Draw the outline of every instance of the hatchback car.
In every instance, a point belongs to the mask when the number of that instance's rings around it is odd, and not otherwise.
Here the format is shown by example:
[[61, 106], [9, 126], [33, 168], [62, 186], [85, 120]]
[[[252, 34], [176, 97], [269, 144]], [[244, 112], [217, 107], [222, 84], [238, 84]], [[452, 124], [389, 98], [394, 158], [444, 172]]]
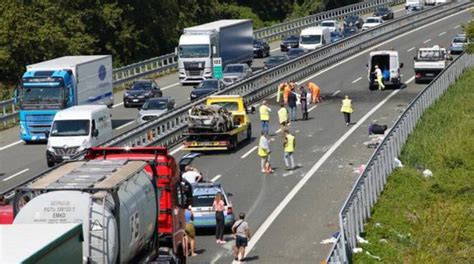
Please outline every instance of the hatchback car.
[[306, 50], [301, 48], [293, 48], [288, 51], [287, 55], [289, 58], [291, 60], [300, 56], [304, 54], [305, 52], [306, 54]]
[[190, 100], [192, 101], [200, 98], [213, 93], [220, 90], [224, 89], [225, 85], [224, 82], [218, 79], [209, 79], [202, 81], [199, 85], [194, 88], [190, 95]]
[[359, 29], [357, 27], [353, 26], [348, 26], [344, 27], [344, 28], [342, 33], [344, 38], [349, 37], [358, 33], [359, 31]]
[[278, 55], [274, 56], [270, 56], [264, 63], [264, 69], [268, 69], [284, 63], [288, 61], [289, 61], [289, 57], [286, 55]]
[[215, 212], [212, 205], [215, 197], [218, 192], [222, 194], [224, 198], [224, 210], [225, 226], [228, 228], [232, 227], [235, 220], [233, 211], [232, 204], [229, 198], [230, 194], [226, 193], [224, 189], [220, 183], [196, 183], [192, 185], [192, 211], [194, 215], [194, 219], [193, 223], [196, 228], [211, 228], [216, 226]]
[[344, 21], [344, 27], [352, 27], [354, 26], [358, 28], [359, 29], [361, 29], [364, 22], [364, 21], [360, 16], [356, 15], [351, 15], [347, 17], [346, 18]]
[[263, 40], [254, 40], [253, 45], [253, 57], [256, 58], [262, 58], [270, 56], [270, 48], [267, 42]]
[[124, 107], [140, 107], [150, 98], [162, 97], [163, 93], [158, 85], [155, 80], [149, 79], [145, 79], [143, 80], [139, 80], [134, 82], [131, 87], [126, 90], [123, 96]]
[[223, 73], [223, 77], [222, 79], [225, 84], [225, 85], [229, 85], [247, 78], [251, 76], [252, 74], [252, 70], [249, 66], [248, 64], [243, 63], [241, 64], [229, 64], [224, 68]]
[[289, 35], [291, 36], [288, 36], [284, 39], [282, 41], [280, 45], [280, 50], [283, 52], [289, 51], [292, 48], [297, 48], [299, 45], [299, 37], [294, 35]]
[[343, 34], [342, 33], [338, 31], [333, 31], [335, 32], [331, 32], [330, 35], [331, 39], [331, 43], [337, 42], [338, 41], [342, 39], [343, 38]]
[[465, 34], [457, 34], [453, 39], [450, 45], [450, 53], [453, 54], [459, 54], [463, 52], [465, 48], [468, 44], [468, 40]]
[[362, 30], [367, 30], [374, 27], [381, 25], [383, 23], [383, 19], [380, 17], [368, 17], [365, 21], [362, 27]]
[[148, 99], [143, 105], [138, 114], [137, 119], [137, 123], [142, 124], [150, 121], [159, 117], [169, 111], [174, 109], [175, 103], [174, 99], [170, 97], [162, 97], [160, 98], [156, 98]]
[[395, 18], [394, 17], [394, 13], [391, 8], [387, 7], [378, 7], [374, 13], [374, 16], [377, 17], [382, 17], [383, 20], [387, 20]]

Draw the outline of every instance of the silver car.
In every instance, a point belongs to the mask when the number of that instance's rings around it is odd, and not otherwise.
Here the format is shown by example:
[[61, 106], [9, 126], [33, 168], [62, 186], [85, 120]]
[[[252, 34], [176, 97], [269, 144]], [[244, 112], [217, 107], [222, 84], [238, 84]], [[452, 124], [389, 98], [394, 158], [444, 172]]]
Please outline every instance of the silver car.
[[248, 64], [243, 63], [241, 64], [229, 64], [224, 68], [222, 81], [223, 81], [225, 85], [229, 85], [247, 78], [251, 76], [252, 74], [252, 70], [249, 66]]
[[162, 97], [158, 98], [153, 98], [146, 101], [140, 110], [137, 117], [137, 123], [142, 124], [150, 121], [157, 118], [162, 115], [171, 110], [174, 109], [175, 101], [170, 97]]

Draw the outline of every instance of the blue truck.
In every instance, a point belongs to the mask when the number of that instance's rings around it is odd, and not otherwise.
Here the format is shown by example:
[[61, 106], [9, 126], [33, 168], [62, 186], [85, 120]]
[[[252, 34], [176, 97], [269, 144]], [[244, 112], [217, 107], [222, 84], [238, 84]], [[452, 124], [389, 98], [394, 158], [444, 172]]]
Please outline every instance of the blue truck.
[[19, 103], [20, 111], [20, 138], [27, 143], [46, 141], [53, 119], [56, 113], [61, 110], [72, 106], [90, 104], [103, 104], [111, 107], [113, 103], [112, 60], [111, 55], [92, 55], [90, 56], [67, 56], [26, 66], [26, 72], [23, 74], [20, 86], [16, 93], [16, 97]]

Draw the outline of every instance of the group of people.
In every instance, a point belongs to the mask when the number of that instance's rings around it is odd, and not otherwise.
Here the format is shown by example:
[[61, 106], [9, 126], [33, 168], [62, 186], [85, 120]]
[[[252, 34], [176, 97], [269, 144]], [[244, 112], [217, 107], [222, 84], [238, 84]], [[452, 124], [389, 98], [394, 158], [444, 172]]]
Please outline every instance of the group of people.
[[[284, 159], [286, 170], [292, 170], [296, 169], [294, 158], [294, 154], [296, 146], [295, 136], [290, 133], [286, 127], [283, 131], [283, 137]], [[268, 174], [273, 173], [272, 167], [270, 163], [270, 153], [271, 153], [268, 135], [262, 131], [259, 141], [258, 150], [257, 154], [261, 159], [261, 169], [263, 173]]]

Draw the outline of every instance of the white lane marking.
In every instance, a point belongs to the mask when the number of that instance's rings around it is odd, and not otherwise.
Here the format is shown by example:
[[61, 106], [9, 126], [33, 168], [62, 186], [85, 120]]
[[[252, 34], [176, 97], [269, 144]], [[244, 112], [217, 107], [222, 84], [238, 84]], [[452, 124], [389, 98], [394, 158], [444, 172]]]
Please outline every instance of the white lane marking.
[[121, 106], [122, 104], [123, 106], [123, 102], [116, 104], [111, 107], [114, 108]]
[[29, 168], [27, 168], [14, 174], [4, 179], [3, 178], [3, 182], [7, 181], [15, 177], [28, 171], [29, 171]]
[[409, 52], [415, 49], [415, 47], [413, 47], [409, 49], [406, 51]]
[[281, 128], [279, 128], [279, 129], [274, 132], [277, 133], [281, 132]]
[[444, 36], [442, 35], [446, 34], [446, 32], [442, 32], [438, 35], [440, 36]]
[[310, 112], [315, 109], [318, 105], [314, 105], [314, 106], [308, 109], [308, 112]]
[[256, 150], [258, 146], [255, 146], [252, 148], [247, 152], [245, 154], [241, 156], [241, 159], [243, 159], [250, 155], [252, 152]]
[[457, 29], [461, 27], [461, 25], [458, 25], [453, 28], [453, 29]]
[[358, 78], [353, 81], [352, 80], [352, 84], [356, 83], [357, 82], [363, 78], [361, 77]]
[[217, 175], [213, 178], [210, 180], [210, 182], [214, 182], [218, 180], [218, 179], [222, 177], [222, 175], [218, 174], [220, 175]]
[[280, 50], [280, 47], [276, 48], [269, 51], [272, 52]]
[[171, 155], [173, 155], [183, 149], [184, 147], [185, 146], [181, 145], [180, 146], [170, 152]]
[[[391, 39], [385, 41], [381, 43], [364, 50], [349, 57], [318, 72], [306, 78], [299, 82], [297, 83], [300, 84], [304, 83], [320, 75], [341, 65], [347, 62], [368, 52], [376, 49], [383, 45], [384, 45], [393, 41], [401, 38], [420, 30], [445, 20], [458, 15], [464, 12], [470, 11], [470, 8], [455, 13], [437, 20], [422, 26], [409, 31], [399, 35]], [[277, 96], [275, 94], [273, 97]]]
[[428, 39], [426, 40], [422, 43], [426, 43], [425, 44], [431, 41], [431, 39]]
[[134, 123], [136, 121], [131, 121], [127, 123], [125, 123], [125, 124], [114, 129], [115, 130], [119, 130], [128, 126]]
[[353, 126], [330, 147], [325, 153], [313, 166], [285, 197], [269, 216], [257, 230], [254, 234], [251, 240], [249, 241], [245, 256], [249, 254], [255, 246], [259, 240], [275, 220], [290, 202], [308, 181], [325, 162], [352, 133], [357, 129], [376, 111], [381, 107], [392, 97], [401, 91], [398, 89], [391, 93], [383, 100], [368, 112]]
[[405, 83], [406, 84], [408, 84], [412, 82], [415, 78], [415, 76], [412, 76], [412, 77], [408, 79]]
[[12, 143], [8, 145], [1, 147], [0, 146], [0, 151], [4, 150], [11, 147], [21, 143], [23, 142], [22, 140], [18, 140], [18, 141]]
[[179, 81], [178, 83], [176, 83], [166, 86], [160, 89], [162, 90], [166, 90], [172, 87], [180, 85]]
[[[332, 96], [336, 96], [337, 94], [341, 92], [341, 90], [339, 90], [335, 91], [332, 95]], [[353, 81], [353, 83], [354, 83], [354, 82]]]

